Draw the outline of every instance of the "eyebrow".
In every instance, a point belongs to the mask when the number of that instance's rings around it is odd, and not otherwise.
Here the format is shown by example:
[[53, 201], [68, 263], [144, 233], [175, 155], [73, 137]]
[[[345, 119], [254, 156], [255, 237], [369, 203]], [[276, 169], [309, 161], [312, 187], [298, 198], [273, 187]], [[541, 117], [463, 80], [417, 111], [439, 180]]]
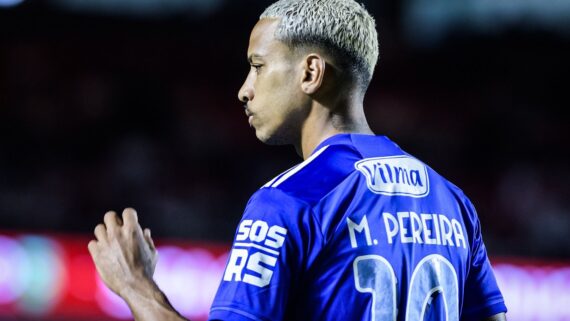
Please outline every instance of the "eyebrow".
[[251, 63], [253, 59], [262, 59], [263, 57], [262, 55], [256, 54], [252, 54], [248, 56], [248, 62], [250, 62]]

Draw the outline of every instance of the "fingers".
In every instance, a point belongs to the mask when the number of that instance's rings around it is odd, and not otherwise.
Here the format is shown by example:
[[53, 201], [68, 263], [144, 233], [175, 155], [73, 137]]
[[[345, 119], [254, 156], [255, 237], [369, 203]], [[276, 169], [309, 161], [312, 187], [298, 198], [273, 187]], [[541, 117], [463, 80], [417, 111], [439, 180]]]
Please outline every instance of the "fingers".
[[107, 232], [106, 228], [104, 224], [99, 224], [95, 227], [94, 232], [94, 234], [98, 242], [99, 241], [106, 241], [107, 239]]
[[[131, 208], [126, 208], [122, 214], [122, 219], [113, 211], [109, 211], [104, 215], [103, 224], [98, 224], [95, 228], [94, 233], [97, 241], [107, 241], [109, 237], [113, 238], [114, 235], [119, 232], [122, 226], [126, 226], [127, 230], [133, 231], [134, 230], [139, 232], [137, 233], [143, 233], [138, 223], [138, 219], [137, 214], [135, 210]], [[145, 233], [145, 238], [149, 244], [149, 246], [154, 246], [150, 237], [150, 230], [147, 237]]]
[[97, 251], [97, 241], [93, 240], [91, 240], [88, 244], [88, 249], [92, 257], [94, 257], [96, 255]]
[[121, 220], [114, 211], [108, 211], [104, 216], [104, 223], [107, 229], [110, 233], [113, 233], [116, 229], [122, 225], [122, 221]]
[[125, 225], [132, 228], [132, 227], [136, 227], [138, 225], [138, 221], [137, 212], [132, 208], [127, 208], [123, 211], [122, 216], [124, 224]]
[[149, 246], [152, 250], [154, 250], [156, 249], [153, 241], [151, 237], [151, 233], [150, 229], [146, 228], [144, 230], [144, 236]]

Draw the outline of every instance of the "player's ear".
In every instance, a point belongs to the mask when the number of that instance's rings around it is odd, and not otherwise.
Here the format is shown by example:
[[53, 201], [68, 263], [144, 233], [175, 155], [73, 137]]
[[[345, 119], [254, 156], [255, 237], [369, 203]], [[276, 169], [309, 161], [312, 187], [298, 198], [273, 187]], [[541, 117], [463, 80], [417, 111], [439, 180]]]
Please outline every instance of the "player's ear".
[[304, 58], [302, 68], [303, 66], [303, 76], [302, 80], [301, 87], [304, 92], [309, 95], [313, 94], [318, 91], [321, 87], [323, 82], [326, 64], [326, 63], [323, 57], [315, 53], [311, 53]]

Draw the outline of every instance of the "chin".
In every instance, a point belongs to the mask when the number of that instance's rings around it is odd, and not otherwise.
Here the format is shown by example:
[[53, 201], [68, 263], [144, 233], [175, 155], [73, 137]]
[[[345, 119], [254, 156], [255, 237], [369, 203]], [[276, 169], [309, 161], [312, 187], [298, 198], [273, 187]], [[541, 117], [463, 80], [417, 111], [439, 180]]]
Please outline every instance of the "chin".
[[265, 133], [258, 130], [256, 130], [256, 136], [259, 140], [265, 144], [270, 145], [284, 145], [291, 144], [291, 141], [284, 135], [280, 135], [276, 133]]

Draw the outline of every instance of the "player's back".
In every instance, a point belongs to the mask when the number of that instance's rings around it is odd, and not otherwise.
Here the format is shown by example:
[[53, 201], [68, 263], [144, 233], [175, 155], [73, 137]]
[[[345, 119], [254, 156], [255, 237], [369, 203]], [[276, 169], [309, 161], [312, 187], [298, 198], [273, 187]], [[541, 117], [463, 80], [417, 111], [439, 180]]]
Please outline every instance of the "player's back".
[[[506, 310], [490, 267], [481, 237], [479, 223], [474, 209], [462, 192], [420, 161], [405, 153], [395, 144], [381, 136], [344, 134], [331, 137], [320, 145], [309, 159], [265, 185], [250, 202], [258, 208], [274, 209], [274, 216], [264, 215], [263, 220], [282, 228], [285, 246], [275, 258], [276, 263], [268, 259], [261, 265], [271, 269], [272, 278], [258, 288], [241, 289], [239, 284], [221, 286], [238, 295], [243, 292], [247, 301], [254, 305], [252, 296], [268, 297], [264, 304], [277, 304], [270, 300], [287, 301], [280, 307], [271, 308], [260, 314], [260, 321], [266, 317], [273, 320], [440, 320], [479, 319]], [[247, 269], [252, 254], [250, 250], [242, 265]], [[263, 278], [264, 270], [250, 272]], [[237, 275], [224, 279], [235, 282]], [[247, 271], [240, 276], [246, 279]]]

